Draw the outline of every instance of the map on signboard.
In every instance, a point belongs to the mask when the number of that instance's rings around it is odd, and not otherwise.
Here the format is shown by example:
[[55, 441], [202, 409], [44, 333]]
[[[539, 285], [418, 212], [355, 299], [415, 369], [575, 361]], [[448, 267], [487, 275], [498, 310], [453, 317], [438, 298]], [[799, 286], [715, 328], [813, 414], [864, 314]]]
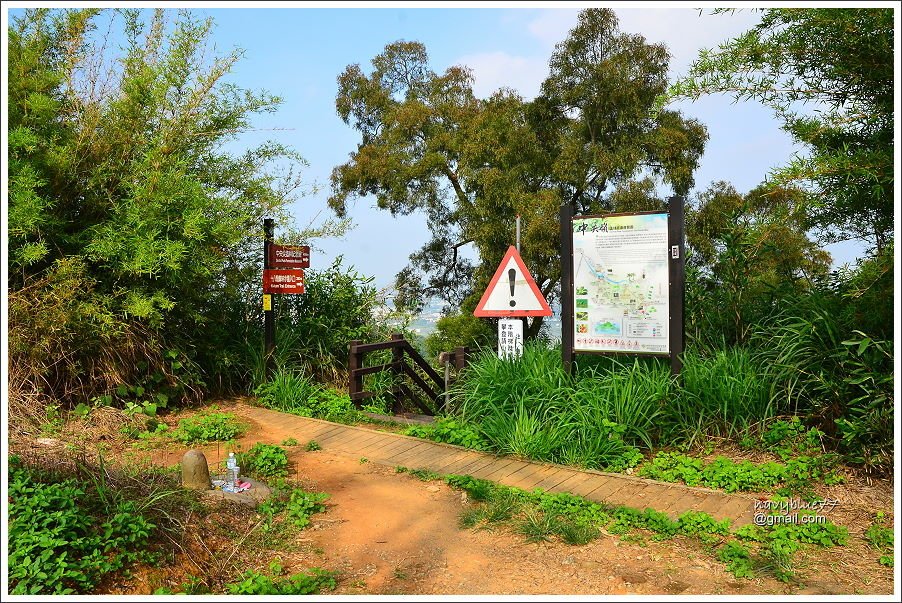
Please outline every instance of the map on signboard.
[[574, 351], [600, 351], [668, 354], [669, 350], [667, 329], [669, 320], [668, 223], [666, 212], [595, 217], [575, 217], [573, 221]]

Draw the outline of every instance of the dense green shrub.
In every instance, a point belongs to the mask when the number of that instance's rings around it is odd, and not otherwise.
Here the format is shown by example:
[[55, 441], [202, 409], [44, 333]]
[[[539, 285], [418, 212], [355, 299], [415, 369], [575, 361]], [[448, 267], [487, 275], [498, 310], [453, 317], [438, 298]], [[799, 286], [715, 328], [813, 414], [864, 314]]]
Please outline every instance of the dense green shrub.
[[752, 343], [758, 347], [757, 357], [761, 366], [768, 366], [767, 373], [773, 384], [774, 397], [785, 402], [790, 411], [808, 417], [852, 461], [870, 468], [887, 468], [891, 461], [893, 446], [893, 358], [891, 342], [874, 339], [859, 331], [847, 329], [826, 302], [805, 311], [776, 317], [766, 328], [758, 332]]
[[286, 333], [286, 342], [282, 345], [286, 352], [286, 368], [303, 367], [305, 373], [323, 382], [340, 384], [346, 382], [346, 373], [349, 341], [357, 339], [366, 341], [388, 339], [389, 327], [383, 322], [375, 321], [374, 314], [380, 301], [372, 278], [360, 274], [354, 268], [343, 265], [343, 258], [339, 256], [326, 268], [305, 270], [305, 295], [278, 296], [274, 306], [277, 316], [277, 331]]
[[433, 362], [438, 356], [440, 352], [450, 352], [460, 346], [468, 346], [474, 354], [480, 348], [494, 348], [496, 333], [488, 321], [474, 316], [463, 308], [461, 312], [443, 316], [436, 322], [435, 329], [425, 340], [426, 357]]
[[[227, 75], [240, 58], [240, 50], [224, 54], [211, 47], [212, 22], [181, 12], [168, 23], [165, 11], [77, 9], [61, 11], [38, 8], [10, 17], [8, 56], [11, 77], [9, 91], [9, 160], [10, 362], [32, 386], [61, 399], [84, 399], [113, 391], [121, 384], [136, 385], [145, 375], [160, 371], [169, 385], [180, 384], [163, 352], [174, 348], [205, 371], [211, 369], [221, 331], [235, 326], [220, 322], [223, 300], [240, 296], [242, 287], [260, 281], [256, 273], [236, 270], [257, 247], [263, 215], [281, 215], [298, 183], [297, 169], [273, 173], [272, 164], [299, 166], [304, 160], [287, 147], [271, 141], [237, 154], [229, 143], [250, 124], [255, 115], [275, 110], [282, 101], [269, 93], [245, 91], [227, 81]], [[97, 69], [97, 65], [118, 65], [116, 70]]]

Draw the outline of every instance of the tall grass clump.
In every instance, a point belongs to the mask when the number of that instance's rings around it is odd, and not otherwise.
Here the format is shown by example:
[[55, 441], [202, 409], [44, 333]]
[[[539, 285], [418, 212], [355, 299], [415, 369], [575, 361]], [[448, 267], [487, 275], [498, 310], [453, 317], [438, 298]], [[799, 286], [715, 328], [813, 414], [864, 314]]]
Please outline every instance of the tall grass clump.
[[454, 389], [456, 409], [463, 421], [476, 427], [481, 437], [492, 450], [542, 460], [616, 470], [634, 465], [642, 457], [632, 443], [652, 444], [654, 419], [659, 415], [670, 386], [669, 376], [660, 368], [650, 369], [643, 364], [617, 365], [617, 371], [607, 374], [600, 369], [587, 371], [576, 378], [563, 371], [559, 350], [535, 342], [525, 345], [523, 356], [515, 360], [501, 360], [492, 351], [485, 351], [472, 363]]
[[761, 363], [751, 351], [739, 347], [717, 351], [706, 357], [691, 349], [683, 355], [682, 386], [666, 407], [665, 420], [667, 435], [671, 439], [691, 442], [703, 435], [731, 436], [742, 433], [757, 424], [762, 424], [780, 413], [772, 397], [772, 381], [769, 375], [761, 369]]
[[785, 402], [793, 412], [805, 416], [831, 438], [850, 461], [872, 468], [892, 466], [893, 442], [894, 375], [892, 343], [843, 326], [835, 315], [826, 307], [815, 307], [802, 316], [788, 315], [775, 317], [770, 323], [756, 332], [752, 342], [758, 346], [760, 362], [768, 366], [775, 398]]
[[285, 370], [277, 370], [270, 380], [257, 387], [254, 392], [261, 404], [270, 409], [302, 416], [338, 421], [348, 420], [356, 414], [356, 410], [347, 394], [338, 392], [315, 382], [312, 378], [298, 372]]
[[631, 362], [623, 362], [613, 359], [609, 366], [590, 369], [579, 375], [571, 396], [573, 411], [581, 424], [599, 424], [607, 420], [624, 426], [624, 438], [631, 443], [640, 443], [650, 448], [657, 428], [658, 419], [663, 413], [673, 390], [674, 382], [670, 375], [669, 368], [660, 362], [645, 362], [635, 359]]

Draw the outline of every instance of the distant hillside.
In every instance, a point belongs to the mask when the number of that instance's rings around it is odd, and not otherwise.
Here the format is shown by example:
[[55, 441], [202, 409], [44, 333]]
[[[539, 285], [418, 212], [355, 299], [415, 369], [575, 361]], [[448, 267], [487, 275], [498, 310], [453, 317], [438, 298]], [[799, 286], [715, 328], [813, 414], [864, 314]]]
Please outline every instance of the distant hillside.
[[[434, 331], [436, 323], [443, 314], [443, 311], [446, 306], [445, 302], [438, 298], [431, 298], [424, 307], [423, 310], [410, 325], [410, 328], [420, 336], [425, 337]], [[559, 304], [552, 304], [553, 316], [546, 319], [545, 323], [548, 333], [552, 340], [559, 341], [561, 337], [561, 329], [560, 308]]]

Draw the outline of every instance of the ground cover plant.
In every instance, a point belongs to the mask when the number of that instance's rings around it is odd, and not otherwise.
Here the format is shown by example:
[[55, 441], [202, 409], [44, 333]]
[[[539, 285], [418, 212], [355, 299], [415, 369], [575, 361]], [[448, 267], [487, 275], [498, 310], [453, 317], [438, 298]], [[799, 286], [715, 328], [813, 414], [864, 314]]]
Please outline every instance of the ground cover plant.
[[460, 527], [477, 529], [503, 525], [522, 535], [529, 543], [558, 539], [570, 545], [582, 545], [604, 534], [613, 534], [629, 540], [648, 537], [654, 540], [665, 540], [680, 537], [696, 540], [738, 578], [752, 578], [761, 573], [769, 573], [784, 582], [796, 580], [793, 557], [805, 545], [827, 548], [848, 544], [848, 530], [829, 521], [806, 523], [775, 523], [765, 527], [749, 524], [734, 530], [727, 520], [717, 521], [705, 512], [689, 511], [674, 519], [651, 508], [641, 510], [629, 507], [600, 504], [569, 493], [551, 493], [538, 489], [527, 491], [464, 475], [448, 475], [443, 478], [432, 472], [401, 467], [397, 469], [425, 480], [442, 479], [451, 486], [464, 491], [472, 502], [460, 515]]
[[894, 564], [893, 552], [894, 538], [892, 526], [887, 520], [885, 513], [882, 511], [878, 511], [873, 519], [872, 523], [867, 529], [864, 536], [870, 546], [880, 553], [879, 564], [893, 568]]
[[282, 447], [261, 442], [256, 444], [245, 452], [240, 452], [236, 455], [238, 464], [243, 473], [247, 473], [264, 478], [285, 477], [288, 473], [288, 460], [286, 452]]
[[667, 482], [680, 482], [690, 486], [701, 486], [723, 490], [727, 492], [764, 492], [775, 491], [779, 494], [807, 493], [813, 484], [821, 482], [828, 485], [840, 482], [842, 478], [833, 471], [835, 460], [824, 456], [810, 457], [806, 456], [793, 458], [784, 463], [775, 462], [755, 463], [745, 460], [736, 462], [724, 457], [719, 457], [709, 462], [677, 452], [661, 452], [638, 469], [635, 475]]
[[323, 503], [328, 499], [328, 494], [308, 492], [285, 481], [281, 480], [275, 483], [273, 489], [273, 495], [261, 504], [257, 511], [267, 519], [264, 525], [264, 531], [272, 531], [282, 525], [288, 525], [302, 529], [309, 525], [311, 514], [326, 512], [326, 507]]
[[208, 410], [180, 420], [176, 428], [168, 432], [168, 436], [174, 440], [183, 444], [192, 444], [219, 441], [230, 441], [235, 439], [245, 432], [246, 426], [240, 422], [233, 413], [215, 412], [215, 408]]
[[335, 573], [317, 568], [313, 568], [305, 572], [283, 577], [278, 576], [274, 577], [261, 574], [253, 570], [249, 570], [242, 574], [238, 582], [226, 585], [226, 593], [233, 595], [301, 595], [318, 594], [324, 591], [332, 590], [336, 587]]
[[192, 507], [190, 496], [180, 489], [173, 476], [158, 472], [140, 472], [132, 475], [109, 472], [103, 464], [48, 468], [24, 463], [14, 456], [10, 458], [9, 515], [10, 593], [33, 595], [89, 593], [108, 576], [122, 574], [138, 563], [155, 563], [160, 559], [163, 548], [159, 544], [166, 532], [177, 532], [178, 524], [173, 518], [172, 507]]

